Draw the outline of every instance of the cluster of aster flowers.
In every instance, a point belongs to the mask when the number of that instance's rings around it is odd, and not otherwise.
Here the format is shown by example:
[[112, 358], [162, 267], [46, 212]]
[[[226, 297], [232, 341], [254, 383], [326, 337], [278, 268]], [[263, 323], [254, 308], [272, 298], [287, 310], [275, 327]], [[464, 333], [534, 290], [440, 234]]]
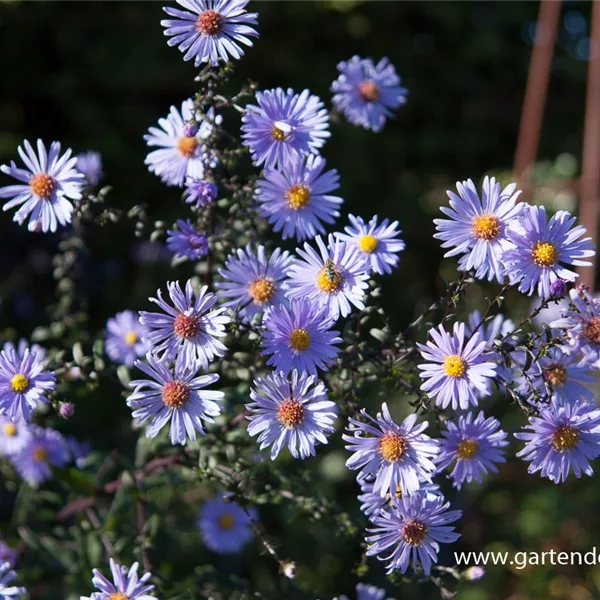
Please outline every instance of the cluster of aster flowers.
[[[600, 300], [580, 285], [569, 291], [570, 303], [543, 334], [493, 312], [508, 287], [540, 298], [543, 307], [565, 296], [578, 276], [573, 267], [589, 266], [595, 248], [566, 210], [548, 216], [544, 207], [520, 202], [515, 182], [504, 187], [492, 177], [484, 177], [481, 195], [472, 180], [459, 183], [435, 223], [446, 257], [457, 257], [462, 284], [496, 281], [504, 286], [483, 315], [476, 310], [463, 321], [445, 315], [418, 344], [402, 333], [375, 354], [393, 356], [394, 373], [421, 410], [408, 414], [386, 401], [374, 412], [358, 407], [354, 378], [349, 402], [340, 375], [353, 351], [346, 329], [369, 311], [379, 277], [393, 272], [405, 247], [398, 221], [350, 214], [341, 226], [340, 173], [322, 156], [330, 133], [330, 113], [322, 100], [308, 90], [247, 88], [254, 98], [245, 107], [216, 93], [216, 83], [231, 59], [240, 59], [256, 37], [257, 14], [246, 12], [247, 0], [176, 0], [181, 8], [165, 7], [164, 34], [201, 72], [202, 92], [174, 107], [146, 134], [148, 170], [168, 186], [180, 188], [186, 213], [169, 228], [157, 225], [150, 239], [164, 237], [166, 246], [175, 256], [172, 279], [148, 299], [155, 311], [125, 309], [108, 319], [104, 332], [104, 351], [129, 389], [126, 400], [135, 427], [143, 427], [152, 452], [168, 447], [170, 465], [184, 460], [243, 423], [255, 462], [278, 461], [283, 452], [300, 461], [316, 455], [337, 434], [346, 444], [348, 470], [356, 472], [358, 501], [366, 523], [366, 554], [384, 562], [388, 573], [414, 571], [430, 576], [441, 545], [456, 542], [461, 511], [452, 508], [443, 490], [445, 478], [456, 489], [482, 483], [506, 461], [511, 437], [523, 443], [515, 454], [529, 463], [528, 469], [557, 483], [592, 472], [591, 461], [600, 454], [600, 416], [590, 388], [600, 364]], [[0, 350], [0, 454], [30, 485], [39, 485], [73, 461], [79, 468], [86, 448], [36, 420], [55, 403], [60, 373], [51, 371], [44, 349], [23, 341]], [[92, 151], [73, 157], [56, 142], [34, 148], [27, 140], [17, 149], [25, 168], [12, 163], [0, 169], [20, 183], [0, 188], [5, 210], [18, 207], [13, 219], [31, 231], [54, 232], [72, 221], [88, 191], [98, 185], [103, 174], [100, 156]], [[356, 56], [338, 64], [339, 75], [331, 86], [333, 107], [353, 124], [377, 133], [408, 98], [387, 57], [377, 62]], [[196, 524], [208, 549], [222, 555], [238, 552], [260, 533], [257, 508], [244, 498], [244, 484], [234, 480], [235, 468], [228, 471], [228, 484], [201, 505]], [[110, 579], [94, 568], [90, 600], [154, 600], [151, 572], [138, 576], [139, 564], [127, 568], [110, 557]], [[253, 356], [239, 408], [226, 398], [227, 365], [236, 364], [239, 339]], [[512, 399], [525, 415], [524, 427], [510, 437], [496, 417], [489, 415], [496, 394]], [[19, 596], [24, 590], [11, 585], [13, 556], [7, 549], [0, 571], [0, 597]], [[245, 185], [227, 172], [240, 155], [250, 157], [255, 171]], [[221, 109], [233, 108], [242, 114], [238, 138], [225, 130]], [[356, 587], [357, 600], [383, 600], [385, 590], [361, 583]], [[293, 252], [260, 240], [269, 227], [275, 239], [296, 241]], [[260, 540], [288, 577], [294, 570], [280, 560], [266, 538]], [[229, 138], [241, 140], [235, 150], [225, 154], [218, 145]], [[180, 280], [174, 269], [195, 269]], [[219, 220], [221, 204], [233, 217]]]

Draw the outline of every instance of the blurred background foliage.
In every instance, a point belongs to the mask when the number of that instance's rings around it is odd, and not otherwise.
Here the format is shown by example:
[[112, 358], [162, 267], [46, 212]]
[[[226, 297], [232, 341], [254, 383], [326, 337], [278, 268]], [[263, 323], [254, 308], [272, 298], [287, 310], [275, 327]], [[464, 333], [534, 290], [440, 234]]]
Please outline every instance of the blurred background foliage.
[[[509, 179], [537, 12], [538, 2], [422, 2], [332, 0], [326, 1], [265, 1], [252, 3], [259, 14], [260, 41], [236, 67], [231, 89], [250, 78], [262, 87], [308, 88], [329, 103], [337, 63], [354, 55], [391, 58], [409, 92], [409, 101], [379, 135], [336, 122], [324, 152], [329, 164], [340, 171], [345, 210], [369, 218], [375, 213], [400, 221], [408, 245], [398, 270], [383, 281], [384, 303], [395, 326], [403, 327], [440, 292], [442, 278], [454, 278], [455, 262], [443, 260], [432, 221], [456, 180], [481, 179], [487, 172]], [[147, 150], [142, 137], [149, 126], [194, 92], [194, 67], [166, 44], [160, 24], [162, 2], [1, 2], [0, 6], [0, 163], [16, 158], [16, 146], [24, 139], [60, 140], [77, 152], [93, 149], [102, 153], [110, 204], [123, 209], [146, 202], [151, 216], [169, 222], [187, 215], [178, 190], [164, 187], [143, 165]], [[537, 477], [526, 477], [524, 464], [513, 458], [485, 487], [469, 487], [457, 496], [448, 489], [449, 499], [464, 511], [457, 550], [588, 550], [600, 544], [598, 479], [571, 480], [560, 488]], [[587, 38], [590, 2], [565, 2], [535, 178], [540, 185], [535, 199], [554, 207], [574, 208], [573, 193], [553, 191], [544, 184], [577, 175], [582, 138], [587, 58], [594, 49]], [[169, 253], [134, 238], [132, 223], [125, 221], [87, 230], [88, 253], [80, 258], [78, 283], [89, 298], [89, 321], [81, 326], [93, 337], [116, 311], [148, 307], [147, 297], [168, 279], [189, 277], [189, 264], [171, 270]], [[155, 542], [157, 556], [168, 557], [154, 569], [175, 585], [196, 568], [199, 579], [214, 569], [220, 578], [235, 573], [272, 597], [292, 597], [291, 585], [278, 579], [269, 560], [254, 549], [232, 559], [217, 557], [204, 550], [193, 526], [197, 505], [205, 491], [192, 488], [187, 497], [163, 503], [157, 489], [155, 503], [160, 510]], [[47, 320], [45, 309], [54, 299], [51, 255], [61, 237], [30, 234], [1, 215], [0, 260], [1, 329], [6, 337], [26, 336]], [[296, 585], [328, 597], [343, 593], [354, 596], [361, 537], [331, 537], [331, 527], [284, 508], [260, 513], [267, 530], [278, 540], [280, 554], [297, 559], [300, 569]], [[600, 567], [562, 566], [518, 570], [491, 566], [483, 580], [460, 586], [460, 600], [600, 599]], [[104, 382], [95, 394], [73, 391], [78, 414], [62, 430], [87, 436], [102, 453], [135, 441], [119, 383]], [[100, 542], [85, 550], [89, 563], [66, 566], [48, 535], [31, 541], [21, 560], [22, 568], [39, 576], [38, 598], [67, 598], [67, 590], [89, 590], [89, 568], [103, 562]], [[354, 476], [342, 467], [346, 454], [338, 438], [329, 451], [303, 464], [281, 460], [300, 481], [303, 469], [321, 474], [319, 493], [340, 503], [363, 528], [366, 523], [359, 517]], [[402, 600], [440, 597], [434, 586], [387, 585], [380, 565], [373, 563], [364, 580], [387, 586], [390, 595]], [[522, 418], [499, 397], [487, 411], [504, 417], [505, 428], [514, 432]], [[3, 530], [12, 541], [10, 495], [3, 494], [0, 509]], [[467, 297], [467, 309], [479, 306], [489, 291], [474, 287]], [[374, 389], [362, 399], [367, 407], [377, 408], [386, 391]], [[236, 114], [227, 114], [226, 128], [236, 134], [240, 125]], [[524, 315], [530, 304], [521, 300], [512, 316]], [[61, 499], [50, 488], [46, 493], [51, 507]], [[443, 551], [441, 563], [452, 564], [452, 552]], [[407, 412], [406, 404], [399, 400], [396, 412]], [[189, 478], [171, 483], [189, 487]]]

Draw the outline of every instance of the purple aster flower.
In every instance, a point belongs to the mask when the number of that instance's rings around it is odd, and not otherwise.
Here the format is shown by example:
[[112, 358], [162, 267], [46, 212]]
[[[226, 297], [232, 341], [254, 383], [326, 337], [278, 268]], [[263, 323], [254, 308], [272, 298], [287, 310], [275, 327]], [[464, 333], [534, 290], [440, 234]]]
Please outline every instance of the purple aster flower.
[[24, 357], [27, 350], [31, 353], [35, 354], [37, 359], [43, 361], [47, 360], [47, 350], [41, 346], [35, 343], [30, 345], [28, 341], [24, 338], [20, 338], [17, 345], [10, 341], [6, 341], [2, 349], [6, 351], [8, 348], [12, 348], [20, 359]]
[[25, 588], [12, 585], [13, 580], [16, 578], [16, 573], [10, 569], [12, 565], [8, 562], [4, 562], [3, 564], [0, 564], [0, 600], [8, 600], [22, 596], [26, 592]]
[[329, 117], [322, 101], [305, 89], [301, 94], [297, 94], [291, 89], [285, 91], [281, 88], [256, 92], [257, 105], [248, 105], [242, 119], [243, 145], [248, 146], [256, 166], [264, 164], [266, 168], [284, 168], [295, 159], [306, 154], [317, 154], [331, 133], [328, 131]]
[[76, 168], [79, 173], [83, 174], [89, 185], [96, 186], [99, 182], [103, 174], [102, 167], [102, 159], [100, 153], [93, 151], [87, 151], [89, 152], [79, 154], [75, 157], [77, 158]]
[[209, 205], [217, 198], [218, 192], [217, 186], [212, 182], [205, 180], [201, 180], [197, 181], [192, 178], [187, 178], [185, 183], [186, 189], [184, 194], [186, 203], [194, 205], [196, 209], [199, 209]]
[[388, 219], [384, 219], [378, 226], [378, 218], [376, 215], [366, 224], [361, 217], [357, 217], [349, 215], [350, 226], [345, 227], [345, 233], [334, 233], [337, 238], [349, 244], [356, 246], [366, 262], [368, 270], [380, 274], [391, 273], [393, 268], [397, 266], [400, 258], [396, 255], [406, 247], [404, 241], [398, 238], [401, 231], [397, 229], [398, 222], [389, 223]]
[[259, 205], [259, 213], [270, 222], [275, 232], [282, 232], [282, 238], [287, 239], [295, 236], [298, 241], [312, 238], [318, 233], [325, 234], [323, 223], [332, 224], [339, 215], [338, 207], [343, 203], [343, 199], [330, 193], [339, 188], [339, 175], [335, 169], [324, 172], [326, 161], [318, 156], [310, 155], [306, 158], [298, 157], [283, 166], [281, 171], [266, 168], [263, 179], [257, 182], [256, 199]]
[[179, 219], [176, 223], [178, 228], [177, 230], [167, 230], [167, 247], [174, 253], [176, 257], [183, 257], [192, 260], [197, 260], [207, 255], [209, 251], [209, 243], [205, 234], [197, 231], [190, 219], [184, 220]]
[[258, 435], [261, 450], [271, 446], [271, 459], [274, 460], [286, 444], [293, 457], [304, 459], [315, 454], [315, 445], [319, 443], [327, 444], [326, 434], [330, 434], [334, 429], [334, 422], [338, 413], [336, 403], [328, 400], [325, 386], [313, 376], [304, 372], [300, 375], [295, 369], [291, 374], [291, 380], [282, 373], [272, 373], [266, 377], [255, 379], [249, 395], [253, 401], [245, 406], [250, 414], [248, 432], [252, 436]]
[[263, 245], [259, 245], [255, 254], [249, 244], [245, 249], [238, 249], [235, 253], [228, 256], [224, 268], [219, 270], [219, 274], [226, 281], [216, 283], [219, 296], [223, 298], [228, 298], [224, 305], [240, 310], [240, 317], [245, 321], [250, 321], [259, 313], [264, 312], [272, 306], [286, 302], [283, 283], [287, 276], [287, 272], [294, 259], [287, 251], [282, 251], [277, 247], [268, 259]]
[[[529, 377], [535, 387], [539, 390], [542, 395], [546, 394], [546, 383], [552, 390], [552, 396], [559, 403], [566, 403], [580, 401], [592, 402], [594, 398], [594, 392], [587, 386], [596, 382], [596, 367], [580, 363], [580, 359], [572, 354], [566, 354], [562, 348], [552, 347], [532, 365]], [[527, 389], [525, 384], [522, 388]]]
[[[212, 135], [214, 126], [222, 122], [222, 116], [216, 116], [212, 107], [208, 110], [207, 114], [202, 116], [194, 110], [194, 102], [189, 98], [182, 103], [181, 112], [173, 105], [167, 118], [159, 119], [159, 127], [150, 127], [144, 138], [149, 146], [156, 146], [160, 148], [149, 153], [145, 161], [150, 171], [160, 177], [162, 181], [168, 185], [182, 187], [187, 178], [198, 180], [203, 178], [206, 165], [212, 168], [218, 165], [215, 156], [206, 146], [205, 141]], [[186, 121], [194, 117], [200, 120], [200, 125], [196, 136], [185, 136]]]
[[108, 319], [106, 326], [106, 353], [114, 362], [124, 364], [129, 367], [133, 366], [135, 360], [142, 357], [150, 350], [150, 346], [141, 339], [148, 333], [149, 329], [140, 323], [136, 312], [129, 310], [117, 313], [113, 318]]
[[[211, 550], [218, 553], [228, 554], [240, 552], [244, 546], [253, 539], [254, 533], [250, 517], [238, 504], [231, 500], [227, 494], [221, 493], [204, 503], [200, 511], [197, 522], [198, 527], [202, 535], [205, 545]], [[254, 521], [256, 518], [256, 511], [250, 507], [249, 511]]]
[[572, 283], [579, 276], [564, 265], [589, 266], [593, 264], [584, 259], [594, 256], [594, 246], [589, 237], [579, 239], [587, 232], [583, 226], [574, 226], [576, 219], [566, 211], [560, 210], [548, 220], [543, 206], [527, 206], [520, 221], [521, 228], [509, 231], [506, 236], [516, 247], [504, 252], [503, 259], [513, 284], [519, 283], [519, 291], [530, 295], [537, 289], [538, 294], [546, 299], [550, 295], [550, 285], [559, 278]]
[[472, 179], [456, 184], [459, 196], [447, 190], [450, 201], [450, 208], [442, 207], [441, 211], [450, 219], [434, 219], [437, 231], [434, 237], [443, 241], [442, 248], [452, 248], [443, 256], [448, 257], [462, 255], [458, 264], [460, 270], [476, 269], [476, 278], [491, 280], [495, 277], [501, 283], [505, 276], [503, 260], [504, 251], [511, 247], [507, 237], [509, 229], [518, 224], [518, 218], [522, 211], [524, 205], [515, 203], [521, 192], [516, 189], [516, 183], [511, 183], [503, 189], [495, 179], [485, 176], [483, 183], [481, 200]]
[[149, 328], [150, 332], [143, 339], [151, 344], [155, 353], [165, 360], [171, 360], [179, 354], [185, 357], [186, 363], [191, 365], [197, 360], [201, 368], [206, 368], [211, 361], [224, 355], [226, 348], [217, 338], [226, 336], [225, 325], [230, 322], [230, 317], [224, 314], [225, 308], [211, 309], [217, 303], [217, 296], [209, 292], [207, 286], [202, 287], [196, 294], [191, 281], [189, 279], [183, 292], [179, 282], [167, 282], [168, 292], [174, 307], [164, 301], [159, 289], [157, 298], [150, 298], [150, 301], [155, 303], [165, 312], [159, 313], [140, 311], [140, 322]]
[[[383, 600], [386, 594], [385, 590], [376, 587], [372, 585], [368, 585], [360, 583], [356, 585], [356, 600]], [[349, 600], [347, 596], [343, 595], [338, 598], [334, 598], [334, 600]], [[389, 598], [387, 600], [393, 600], [395, 599]]]
[[8, 347], [0, 352], [0, 414], [4, 414], [14, 421], [22, 419], [29, 421], [33, 410], [43, 403], [49, 402], [45, 394], [53, 390], [55, 386], [55, 374], [44, 370], [43, 363], [37, 357], [35, 353], [26, 350], [22, 358], [20, 358], [14, 348]]
[[14, 568], [17, 560], [18, 554], [17, 550], [8, 545], [4, 541], [0, 540], [0, 564], [9, 563], [10, 568]]
[[489, 471], [498, 472], [495, 463], [505, 462], [503, 447], [508, 445], [506, 438], [507, 434], [501, 430], [499, 421], [495, 417], [486, 418], [483, 412], [479, 412], [475, 418], [471, 412], [461, 415], [458, 419], [458, 423], [446, 421], [446, 430], [442, 431], [442, 438], [440, 442], [440, 452], [436, 460], [440, 472], [455, 462], [455, 466], [449, 477], [453, 482], [453, 486], [459, 489], [465, 481], [470, 483], [473, 479], [482, 484], [484, 475]]
[[567, 283], [561, 279], [555, 279], [550, 286], [550, 297], [560, 299], [566, 296], [568, 291]]
[[395, 495], [398, 488], [405, 494], [409, 495], [419, 490], [423, 481], [431, 484], [431, 477], [435, 470], [435, 466], [432, 460], [438, 454], [438, 442], [423, 433], [428, 426], [427, 422], [417, 424], [417, 416], [411, 413], [399, 426], [393, 421], [386, 403], [382, 403], [382, 411], [374, 419], [363, 409], [360, 414], [369, 421], [365, 423], [349, 417], [348, 435], [342, 435], [343, 439], [350, 443], [345, 448], [354, 453], [346, 462], [347, 467], [352, 470], [360, 469], [359, 477], [364, 478], [374, 477], [373, 492], [378, 493], [384, 498], [387, 494]]
[[432, 562], [436, 562], [440, 543], [453, 543], [460, 537], [449, 524], [459, 519], [462, 514], [460, 510], [448, 510], [450, 505], [443, 497], [424, 493], [419, 493], [394, 500], [394, 508], [385, 510], [373, 520], [375, 527], [367, 530], [370, 535], [365, 538], [369, 545], [367, 556], [377, 556], [379, 560], [387, 561], [387, 574], [398, 568], [404, 574], [412, 563], [413, 570], [421, 567], [426, 575], [430, 575]]
[[542, 477], [546, 477], [556, 483], [566, 480], [571, 468], [578, 479], [582, 473], [590, 476], [594, 473], [589, 461], [596, 458], [600, 453], [600, 410], [590, 403], [584, 402], [573, 402], [566, 404], [551, 402], [549, 406], [540, 408], [539, 415], [530, 417], [529, 424], [523, 428], [530, 431], [515, 434], [516, 438], [526, 442], [525, 447], [516, 455], [531, 463], [527, 471], [532, 474], [540, 471]]
[[477, 405], [477, 396], [484, 396], [490, 393], [490, 378], [496, 377], [496, 364], [488, 360], [490, 356], [486, 351], [486, 341], [482, 340], [478, 331], [465, 340], [465, 327], [463, 323], [455, 323], [452, 335], [445, 331], [442, 324], [428, 331], [433, 341], [427, 341], [426, 345], [417, 344], [426, 363], [417, 366], [422, 371], [421, 377], [424, 381], [420, 388], [436, 400], [436, 404], [444, 409], [450, 404], [455, 411], [458, 407], [466, 410], [470, 404]]
[[293, 369], [315, 375], [318, 369], [326, 370], [335, 360], [340, 350], [334, 345], [342, 342], [339, 332], [331, 329], [335, 322], [326, 306], [319, 306], [308, 300], [300, 299], [291, 302], [289, 306], [283, 305], [276, 306], [268, 313], [264, 322], [263, 345], [263, 355], [271, 355], [266, 362], [286, 375]]
[[60, 155], [61, 146], [59, 142], [53, 142], [48, 153], [41, 139], [37, 143], [37, 155], [29, 142], [25, 140], [22, 147], [18, 146], [18, 152], [27, 169], [20, 169], [12, 160], [10, 166], [4, 165], [0, 166], [0, 171], [23, 183], [0, 188], [0, 198], [12, 198], [3, 207], [4, 212], [22, 204], [12, 220], [22, 225], [29, 216], [28, 231], [56, 231], [58, 222], [62, 227], [71, 222], [73, 208], [72, 201], [81, 199], [84, 176], [75, 169], [77, 158], [71, 158], [71, 149]]
[[400, 86], [400, 79], [388, 58], [384, 57], [376, 65], [371, 58], [363, 59], [354, 55], [350, 60], [341, 62], [336, 66], [341, 75], [332, 83], [331, 90], [334, 94], [332, 100], [335, 107], [342, 112], [350, 123], [377, 132], [381, 131], [387, 120], [393, 116], [393, 110], [406, 103], [406, 89]]
[[[29, 444], [31, 437], [31, 433], [26, 422], [22, 420], [14, 421], [5, 417], [0, 417], [0, 454], [10, 456], [19, 452]], [[2, 561], [0, 556], [0, 563]]]
[[164, 34], [170, 38], [167, 42], [169, 46], [176, 46], [184, 55], [184, 62], [193, 59], [196, 67], [204, 63], [216, 66], [220, 61], [229, 62], [230, 58], [240, 59], [245, 54], [240, 44], [251, 47], [253, 44], [249, 37], [259, 37], [252, 25], [257, 25], [257, 13], [246, 13], [245, 8], [249, 0], [177, 0], [177, 4], [189, 10], [181, 10], [169, 7], [162, 8], [172, 18], [161, 21], [161, 25], [166, 28]]
[[287, 296], [291, 299], [305, 298], [318, 304], [326, 306], [334, 319], [347, 316], [352, 311], [351, 304], [361, 310], [365, 307], [363, 300], [368, 284], [368, 273], [365, 268], [365, 263], [357, 248], [336, 240], [330, 235], [328, 239], [329, 244], [327, 247], [320, 236], [315, 237], [319, 253], [306, 242], [303, 249], [298, 248], [297, 252], [302, 260], [297, 261], [290, 267]]
[[103, 575], [96, 569], [93, 570], [93, 576], [92, 583], [99, 591], [94, 593], [89, 597], [81, 597], [81, 600], [156, 600], [158, 599], [154, 596], [148, 594], [153, 591], [155, 586], [148, 583], [151, 577], [151, 573], [145, 573], [140, 579], [138, 576], [138, 563], [134, 563], [129, 570], [124, 566], [118, 564], [111, 557], [110, 566], [113, 580], [112, 582]]
[[576, 357], [582, 358], [582, 362], [600, 369], [600, 299], [593, 296], [584, 289], [572, 289], [569, 294], [574, 310], [567, 304], [561, 308], [560, 318], [554, 320], [550, 323], [550, 327], [566, 330], [569, 352]]
[[36, 486], [53, 477], [51, 467], [63, 468], [70, 460], [69, 448], [65, 439], [59, 432], [48, 428], [44, 428], [34, 425], [29, 426], [31, 436], [27, 445], [17, 453], [10, 457], [12, 464], [19, 475], [30, 484]]
[[[362, 493], [358, 495], [358, 499], [361, 503], [360, 510], [370, 518], [380, 513], [384, 508], [394, 506], [391, 498], [391, 494], [387, 493], [383, 498], [378, 492], [373, 492], [374, 484], [372, 480], [359, 479], [359, 483]], [[440, 494], [439, 485], [421, 481], [419, 491], [437, 496]], [[398, 485], [394, 494], [396, 498], [402, 498], [403, 493]]]
[[129, 384], [134, 390], [127, 400], [127, 405], [133, 409], [132, 417], [140, 424], [152, 420], [146, 431], [146, 437], [154, 438], [165, 425], [170, 422], [170, 443], [185, 445], [188, 437], [192, 441], [196, 440], [196, 431], [204, 435], [204, 423], [212, 423], [221, 411], [219, 404], [224, 398], [224, 392], [202, 389], [219, 381], [219, 375], [212, 373], [198, 376], [198, 363], [179, 354], [172, 371], [163, 360], [159, 360], [150, 353], [146, 356], [147, 364], [139, 360], [134, 365], [151, 379], [132, 380]]

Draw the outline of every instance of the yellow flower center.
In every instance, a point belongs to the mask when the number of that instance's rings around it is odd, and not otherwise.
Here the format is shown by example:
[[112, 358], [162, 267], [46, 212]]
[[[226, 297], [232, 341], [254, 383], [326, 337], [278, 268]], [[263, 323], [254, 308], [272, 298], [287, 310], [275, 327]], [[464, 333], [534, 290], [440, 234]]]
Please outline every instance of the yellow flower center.
[[540, 267], [548, 267], [552, 266], [557, 262], [558, 256], [558, 252], [555, 245], [550, 242], [542, 242], [538, 241], [535, 245], [532, 254], [533, 263]]
[[196, 137], [181, 137], [178, 142], [178, 149], [181, 155], [187, 158], [190, 158], [194, 156], [199, 143]]
[[336, 266], [331, 260], [328, 260], [325, 265], [321, 269], [317, 277], [317, 287], [323, 292], [331, 294], [336, 293], [339, 291], [343, 284], [343, 278]]
[[290, 209], [298, 211], [306, 207], [310, 201], [311, 197], [311, 188], [305, 184], [297, 184], [290, 187], [285, 194], [286, 202]]
[[232, 529], [234, 525], [234, 519], [231, 514], [226, 513], [218, 517], [218, 523], [220, 528], [224, 530], [228, 531]]
[[600, 344], [600, 317], [596, 316], [591, 318], [583, 327], [583, 335], [587, 338], [593, 343]]
[[266, 277], [255, 279], [250, 285], [249, 290], [249, 294], [252, 298], [255, 304], [259, 305], [263, 305], [270, 301], [275, 294], [276, 290], [275, 282], [271, 279]]
[[451, 377], [456, 378], [460, 378], [466, 373], [467, 369], [467, 364], [464, 359], [457, 355], [449, 355], [444, 358], [443, 364], [443, 368], [446, 374]]
[[6, 422], [3, 427], [3, 431], [4, 435], [11, 437], [15, 436], [17, 433], [17, 428], [15, 424], [14, 423]]
[[286, 140], [288, 136], [285, 132], [278, 127], [274, 125], [272, 128], [271, 133], [274, 138], [278, 141], [281, 142]]
[[555, 364], [546, 369], [544, 374], [546, 379], [552, 387], [562, 387], [565, 383], [567, 379], [567, 371], [565, 367], [559, 364]]
[[180, 381], [175, 380], [166, 383], [163, 387], [162, 392], [162, 398], [163, 404], [169, 408], [179, 409], [185, 404], [189, 397], [190, 391], [186, 385]]
[[420, 546], [423, 542], [428, 534], [428, 530], [426, 526], [423, 522], [416, 520], [408, 520], [402, 529], [402, 537], [407, 544], [414, 546]]
[[374, 236], [370, 235], [365, 235], [360, 238], [358, 245], [360, 250], [366, 253], [373, 253], [377, 249], [379, 242]]
[[478, 453], [479, 445], [477, 441], [469, 439], [465, 439], [458, 444], [456, 452], [459, 459], [468, 459], [472, 458]]
[[569, 451], [576, 446], [580, 438], [579, 431], [570, 425], [566, 425], [558, 428], [554, 433], [552, 439], [552, 445], [555, 450], [562, 453]]
[[56, 186], [56, 180], [47, 173], [38, 173], [31, 178], [29, 182], [30, 188], [33, 194], [43, 199], [47, 199], [50, 198]]
[[306, 329], [298, 328], [291, 331], [289, 338], [289, 344], [291, 348], [297, 351], [302, 352], [306, 351], [310, 344], [310, 334]]
[[48, 462], [48, 452], [46, 448], [42, 447], [37, 447], [33, 452], [32, 457], [33, 455], [33, 460], [37, 462]]
[[405, 438], [400, 434], [392, 432], [385, 433], [380, 440], [378, 449], [381, 456], [388, 462], [396, 462], [404, 457], [408, 449], [408, 444]]
[[129, 346], [134, 346], [138, 341], [138, 336], [136, 332], [132, 330], [130, 330], [125, 334], [124, 339], [125, 343]]
[[474, 235], [479, 239], [490, 241], [494, 240], [500, 234], [500, 222], [496, 216], [488, 214], [479, 215], [473, 219], [472, 227]]
[[217, 10], [210, 9], [201, 13], [198, 18], [196, 24], [196, 28], [198, 32], [204, 35], [213, 36], [218, 34], [222, 31], [223, 17]]
[[14, 392], [19, 393], [23, 393], [28, 389], [29, 385], [29, 379], [25, 375], [21, 374], [15, 374], [12, 378], [10, 382], [11, 387]]
[[375, 82], [366, 80], [359, 83], [358, 88], [359, 94], [364, 101], [369, 102], [374, 102], [378, 100], [380, 96], [380, 88]]
[[107, 600], [130, 600], [128, 596], [125, 593], [121, 592], [115, 592], [110, 595]]
[[284, 425], [288, 429], [297, 427], [304, 421], [304, 408], [301, 402], [289, 399], [281, 403], [279, 407], [277, 416], [280, 423]]

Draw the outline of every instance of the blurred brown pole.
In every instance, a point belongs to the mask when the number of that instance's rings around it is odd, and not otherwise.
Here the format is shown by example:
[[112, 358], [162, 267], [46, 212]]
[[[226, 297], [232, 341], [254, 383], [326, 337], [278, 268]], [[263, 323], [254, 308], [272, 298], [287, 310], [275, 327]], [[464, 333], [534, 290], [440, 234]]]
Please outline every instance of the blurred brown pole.
[[541, 0], [524, 99], [515, 157], [514, 170], [520, 188], [523, 188], [523, 178], [528, 167], [535, 163], [538, 148], [551, 68], [552, 59], [559, 21], [561, 6], [561, 0]]
[[[600, 0], [594, 0], [592, 6], [592, 16], [590, 50], [590, 55], [588, 64], [587, 87], [582, 162], [582, 173], [580, 183], [579, 220], [586, 228], [594, 244], [597, 244], [598, 214], [598, 196], [600, 176]], [[594, 289], [596, 260], [592, 259], [593, 267], [579, 267], [580, 281]]]

